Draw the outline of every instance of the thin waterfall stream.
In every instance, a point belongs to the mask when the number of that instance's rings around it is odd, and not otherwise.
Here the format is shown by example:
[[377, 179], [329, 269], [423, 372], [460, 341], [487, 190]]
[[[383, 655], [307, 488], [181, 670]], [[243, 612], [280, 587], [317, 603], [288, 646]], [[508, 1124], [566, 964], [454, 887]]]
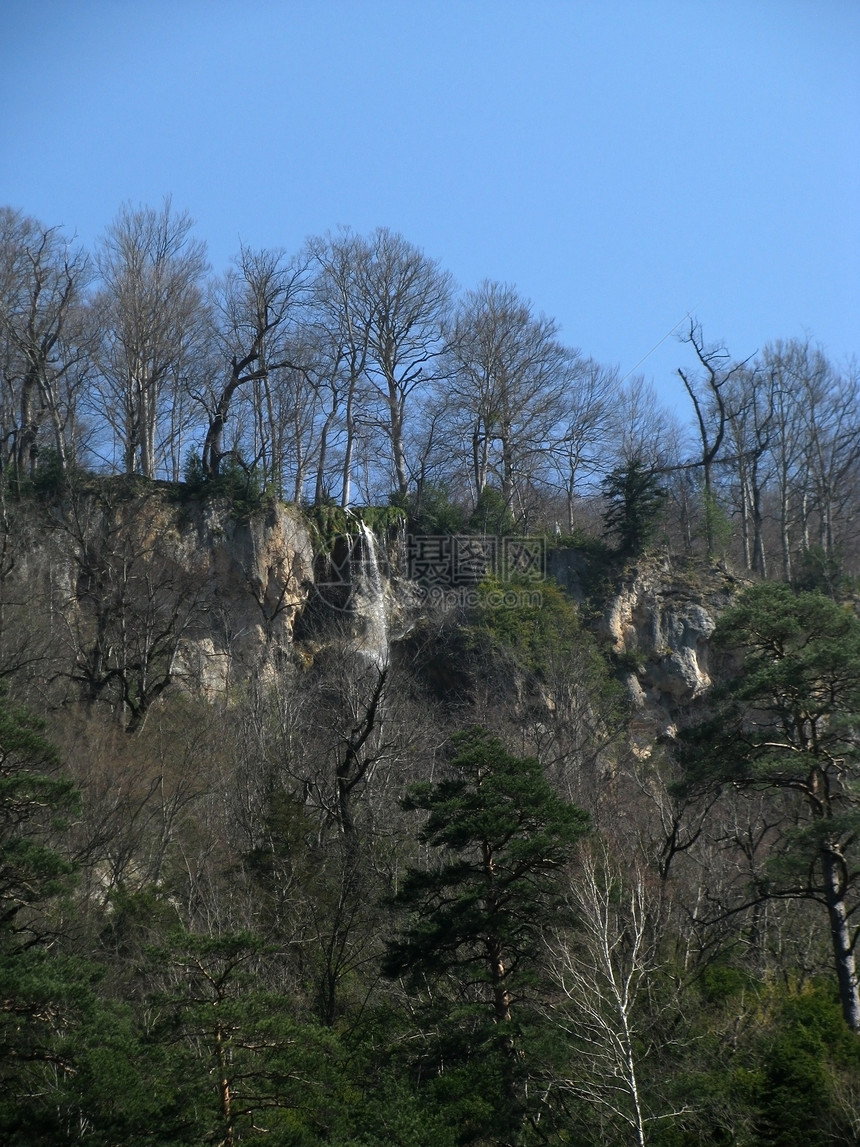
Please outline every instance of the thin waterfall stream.
[[359, 525], [360, 539], [356, 574], [355, 611], [361, 621], [360, 640], [360, 655], [369, 663], [381, 669], [388, 665], [389, 657], [389, 635], [384, 582], [379, 563], [377, 542], [372, 530], [362, 521]]

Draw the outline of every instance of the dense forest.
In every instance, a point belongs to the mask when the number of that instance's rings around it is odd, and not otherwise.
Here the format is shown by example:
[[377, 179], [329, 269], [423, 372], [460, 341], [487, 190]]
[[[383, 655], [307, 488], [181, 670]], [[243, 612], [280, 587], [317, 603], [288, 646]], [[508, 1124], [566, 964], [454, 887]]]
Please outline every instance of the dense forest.
[[[860, 868], [860, 376], [803, 339], [774, 340], [745, 360], [708, 341], [694, 318], [679, 339], [679, 378], [690, 403], [680, 417], [660, 408], [654, 389], [562, 343], [557, 325], [506, 283], [459, 291], [439, 264], [390, 230], [311, 237], [298, 253], [242, 248], [226, 274], [213, 276], [190, 217], [166, 201], [158, 208], [123, 206], [94, 250], [10, 207], [0, 213], [0, 1129], [8, 1145], [346, 1144], [451, 1147], [462, 1144], [819, 1145], [860, 1142], [860, 992], [855, 964]], [[669, 690], [662, 721], [651, 721], [642, 688], [670, 640], [642, 609], [637, 625], [659, 634], [651, 646], [609, 639], [606, 618], [621, 595], [647, 580], [667, 584], [706, 619], [708, 686]], [[243, 537], [264, 569], [233, 592], [205, 581], [195, 553]], [[208, 649], [216, 675], [189, 652]]]

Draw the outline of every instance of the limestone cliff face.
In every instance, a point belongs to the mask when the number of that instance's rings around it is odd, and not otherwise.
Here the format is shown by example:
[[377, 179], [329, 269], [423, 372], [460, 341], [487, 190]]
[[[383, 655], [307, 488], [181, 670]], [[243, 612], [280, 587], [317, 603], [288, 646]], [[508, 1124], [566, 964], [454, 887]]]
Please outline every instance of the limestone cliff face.
[[[362, 524], [339, 542], [342, 553], [316, 554], [307, 523], [297, 508], [277, 503], [238, 517], [228, 501], [194, 499], [179, 487], [107, 478], [62, 504], [21, 507], [0, 548], [0, 634], [8, 646], [17, 602], [23, 622], [17, 627], [25, 644], [35, 634], [55, 663], [54, 678], [79, 681], [91, 696], [112, 680], [110, 666], [135, 664], [147, 642], [152, 662], [139, 671], [140, 678], [158, 673], [214, 699], [250, 678], [272, 679], [285, 664], [311, 659], [333, 632], [336, 643], [350, 627], [358, 655], [377, 665], [387, 660], [389, 643], [403, 637], [427, 610], [402, 572], [398, 544], [387, 545]], [[650, 559], [627, 571], [598, 625], [615, 654], [637, 710], [633, 733], [644, 747], [672, 731], [678, 712], [710, 686], [714, 656], [710, 639], [719, 616], [742, 585], [721, 567], [674, 569], [668, 562]], [[585, 555], [567, 550], [548, 553], [548, 571], [575, 601], [584, 601]]]
[[195, 626], [182, 648], [183, 668], [197, 678], [206, 692], [219, 691], [239, 672], [252, 671], [268, 675], [290, 655], [295, 621], [313, 586], [314, 555], [310, 537], [299, 510], [280, 503], [238, 521], [226, 504], [214, 501], [192, 505], [177, 519], [173, 528], [177, 565], [195, 579], [203, 601], [205, 624]]
[[58, 504], [16, 509], [14, 532], [6, 536], [11, 557], [1, 572], [3, 602], [27, 600], [61, 673], [81, 671], [108, 675], [110, 663], [138, 661], [152, 652], [152, 668], [213, 697], [247, 674], [270, 675], [290, 654], [295, 620], [313, 585], [313, 546], [300, 510], [276, 503], [238, 518], [228, 501], [181, 498], [169, 484], [131, 485], [123, 480], [106, 479]]
[[672, 735], [677, 710], [697, 697], [711, 685], [713, 651], [710, 640], [721, 612], [729, 605], [733, 595], [741, 588], [738, 580], [721, 567], [684, 572], [673, 570], [666, 562], [644, 562], [630, 571], [604, 613], [601, 628], [622, 664], [629, 666], [625, 680], [638, 714], [636, 725], [643, 742], [657, 735]]

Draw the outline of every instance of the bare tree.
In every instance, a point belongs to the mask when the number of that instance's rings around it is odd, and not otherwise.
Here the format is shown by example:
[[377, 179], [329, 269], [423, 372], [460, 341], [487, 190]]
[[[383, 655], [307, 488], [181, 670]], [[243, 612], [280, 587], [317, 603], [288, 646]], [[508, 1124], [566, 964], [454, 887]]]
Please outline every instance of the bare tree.
[[855, 375], [838, 376], [822, 351], [798, 340], [778, 341], [765, 347], [759, 369], [772, 395], [773, 409], [769, 451], [777, 508], [783, 579], [790, 580], [794, 574], [797, 552], [807, 552], [816, 544], [824, 558], [833, 556], [842, 526], [849, 524], [857, 505], [851, 478], [860, 463], [860, 426], [857, 415], [858, 384]]
[[774, 434], [775, 399], [772, 374], [756, 367], [748, 367], [734, 375], [726, 394], [727, 410], [727, 433], [732, 455], [737, 507], [741, 522], [744, 562], [747, 569], [767, 575], [767, 558], [764, 540], [764, 506], [767, 487], [772, 476], [769, 454]]
[[792, 573], [792, 554], [796, 526], [795, 495], [799, 485], [798, 474], [802, 464], [802, 434], [800, 413], [796, 400], [796, 389], [793, 382], [791, 345], [779, 341], [765, 348], [762, 357], [762, 369], [766, 376], [773, 395], [774, 411], [773, 415], [774, 427], [771, 451], [777, 500], [782, 573], [784, 580], [790, 580]]
[[680, 429], [672, 416], [660, 403], [654, 386], [641, 375], [635, 375], [622, 384], [615, 396], [611, 437], [614, 443], [610, 461], [622, 466], [629, 465], [637, 459], [652, 470], [666, 469], [678, 459], [680, 450]]
[[[215, 306], [219, 319], [221, 353], [228, 366], [227, 380], [198, 397], [207, 410], [208, 426], [202, 452], [202, 466], [205, 477], [216, 477], [225, 454], [223, 436], [232, 401], [238, 390], [260, 382], [257, 405], [259, 415], [265, 408], [270, 429], [275, 425], [271, 381], [272, 373], [286, 368], [295, 369], [287, 348], [289, 321], [303, 290], [304, 266], [279, 250], [253, 250], [243, 247], [236, 259], [234, 268], [216, 289]], [[265, 431], [266, 420], [261, 418], [264, 437], [260, 445], [264, 471], [272, 472], [271, 461], [267, 466], [265, 445], [271, 431]]]
[[84, 306], [86, 289], [91, 277], [90, 261], [82, 250], [74, 248], [58, 228], [48, 228], [22, 213], [6, 208], [0, 209], [0, 348], [2, 376], [0, 395], [0, 464], [10, 467], [19, 479], [35, 472], [45, 419], [50, 424], [50, 437], [61, 478], [65, 475], [73, 442], [77, 401], [88, 361], [89, 348]]
[[485, 281], [478, 289], [467, 293], [457, 310], [449, 329], [447, 357], [452, 378], [448, 399], [451, 421], [463, 449], [468, 451], [474, 496], [478, 499], [491, 479], [496, 478], [506, 505], [512, 506], [526, 479], [548, 461], [548, 445], [563, 414], [562, 396], [581, 370], [581, 359], [557, 340], [558, 328], [554, 320], [534, 314], [532, 303], [520, 297], [512, 286]]
[[59, 527], [70, 541], [75, 570], [71, 599], [55, 603], [65, 620], [67, 641], [71, 656], [70, 679], [78, 684], [87, 703], [107, 702], [128, 733], [139, 730], [153, 704], [174, 680], [181, 644], [201, 615], [204, 605], [199, 579], [172, 560], [168, 548], [163, 544], [158, 505], [142, 498], [133, 510], [119, 504], [106, 485], [95, 494], [74, 494], [62, 508]]
[[670, 1107], [661, 1111], [658, 1088], [646, 1064], [659, 1051], [660, 1041], [654, 1037], [654, 986], [663, 973], [658, 943], [660, 913], [659, 896], [649, 888], [648, 878], [642, 869], [624, 873], [603, 845], [583, 850], [582, 861], [571, 884], [568, 904], [579, 927], [574, 935], [556, 931], [547, 941], [551, 957], [551, 973], [562, 993], [560, 1002], [548, 1014], [574, 1040], [578, 1069], [560, 1085], [603, 1112], [613, 1126], [623, 1128], [639, 1147], [646, 1147], [649, 1123], [682, 1114]]
[[839, 509], [847, 503], [856, 510], [857, 499], [850, 496], [853, 486], [849, 478], [860, 459], [860, 384], [856, 375], [840, 376], [821, 350], [803, 344], [798, 346], [795, 358], [797, 397], [803, 429], [805, 489], [801, 499], [802, 546], [806, 552], [816, 543], [824, 556], [832, 556], [837, 545]]
[[329, 352], [324, 359], [327, 369], [319, 388], [326, 396], [324, 421], [321, 428], [315, 499], [318, 504], [325, 496], [329, 445], [334, 434], [338, 432], [343, 436], [340, 472], [340, 505], [345, 508], [351, 503], [358, 420], [366, 400], [367, 381], [365, 374], [369, 351], [370, 327], [366, 320], [366, 308], [363, 304], [362, 271], [369, 258], [368, 244], [348, 230], [334, 237], [316, 238], [309, 241], [309, 249], [317, 270], [314, 282], [314, 309]]
[[365, 371], [379, 404], [378, 421], [389, 443], [396, 487], [400, 495], [407, 495], [410, 485], [410, 474], [405, 445], [407, 419], [418, 394], [429, 387], [439, 374], [442, 347], [441, 328], [447, 313], [451, 291], [451, 276], [402, 236], [380, 227], [357, 251], [360, 263], [356, 279], [355, 311], [361, 326], [368, 332]]
[[204, 242], [191, 238], [193, 222], [187, 212], [175, 212], [168, 196], [160, 209], [124, 205], [106, 233], [97, 252], [96, 262], [102, 285], [95, 303], [101, 338], [98, 354], [100, 377], [97, 395], [99, 416], [109, 423], [119, 444], [124, 471], [154, 478], [160, 463], [163, 440], [170, 431], [169, 406], [165, 409], [171, 383], [193, 374], [194, 358], [205, 329], [205, 312], [202, 302], [202, 279], [207, 267]]
[[575, 364], [562, 395], [563, 411], [560, 432], [554, 445], [554, 464], [564, 488], [567, 508], [568, 529], [572, 532], [576, 526], [575, 516], [576, 502], [582, 481], [602, 470], [612, 429], [612, 400], [618, 389], [617, 372], [602, 367], [591, 359]]
[[728, 352], [724, 347], [705, 345], [700, 322], [691, 320], [688, 332], [681, 340], [691, 345], [705, 376], [698, 381], [678, 367], [678, 372], [693, 403], [701, 444], [701, 464], [703, 472], [705, 533], [707, 557], [712, 556], [714, 549], [714, 520], [715, 498], [713, 484], [713, 469], [725, 436], [727, 420], [726, 387], [733, 376], [743, 369], [748, 361], [731, 364]]
[[284, 495], [299, 504], [314, 481], [317, 495], [314, 501], [321, 501], [327, 488], [325, 478], [327, 464], [324, 409], [325, 381], [328, 377], [328, 362], [325, 352], [314, 340], [315, 330], [303, 327], [296, 332], [290, 352], [295, 358], [294, 364], [273, 373], [270, 389], [270, 401], [273, 414], [272, 433], [273, 474], [281, 476]]

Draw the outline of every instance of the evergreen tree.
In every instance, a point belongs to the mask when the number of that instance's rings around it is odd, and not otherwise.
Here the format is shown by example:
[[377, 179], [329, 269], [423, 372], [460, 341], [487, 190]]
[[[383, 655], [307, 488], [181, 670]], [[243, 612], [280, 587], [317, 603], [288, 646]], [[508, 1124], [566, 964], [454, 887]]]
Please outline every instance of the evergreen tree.
[[717, 645], [741, 655], [740, 668], [718, 698], [712, 717], [686, 732], [684, 757], [689, 785], [710, 786], [728, 783], [747, 792], [769, 792], [797, 800], [782, 837], [782, 849], [755, 895], [806, 898], [826, 907], [844, 1017], [850, 1028], [860, 1033], [860, 997], [854, 957], [854, 930], [850, 919], [859, 907], [856, 892], [860, 871], [860, 799], [860, 621], [852, 610], [817, 592], [797, 592], [786, 584], [764, 583], [747, 589], [736, 605], [721, 616], [714, 638]]
[[0, 949], [13, 952], [29, 947], [46, 925], [38, 909], [67, 885], [73, 868], [52, 845], [65, 815], [77, 805], [78, 796], [70, 780], [62, 775], [57, 751], [44, 735], [41, 724], [31, 713], [0, 698]]
[[383, 971], [390, 977], [405, 976], [431, 1024], [444, 1023], [443, 1058], [447, 1065], [477, 1067], [484, 1101], [497, 1089], [495, 1097], [480, 1118], [493, 1124], [498, 1142], [516, 1142], [525, 1113], [522, 1082], [529, 1069], [519, 1035], [529, 1024], [528, 996], [540, 964], [542, 927], [561, 910], [562, 899], [558, 878], [575, 842], [587, 829], [587, 814], [555, 797], [535, 758], [516, 758], [491, 734], [477, 727], [460, 735], [450, 776], [435, 785], [425, 783], [411, 788], [403, 806], [429, 814], [418, 838], [436, 852], [437, 863], [427, 868], [410, 868], [396, 900], [410, 915], [401, 935], [389, 943]]
[[613, 470], [602, 483], [603, 494], [608, 503], [604, 516], [604, 524], [607, 532], [617, 535], [619, 554], [623, 557], [634, 557], [642, 552], [654, 536], [668, 493], [661, 484], [657, 473], [637, 457]]

